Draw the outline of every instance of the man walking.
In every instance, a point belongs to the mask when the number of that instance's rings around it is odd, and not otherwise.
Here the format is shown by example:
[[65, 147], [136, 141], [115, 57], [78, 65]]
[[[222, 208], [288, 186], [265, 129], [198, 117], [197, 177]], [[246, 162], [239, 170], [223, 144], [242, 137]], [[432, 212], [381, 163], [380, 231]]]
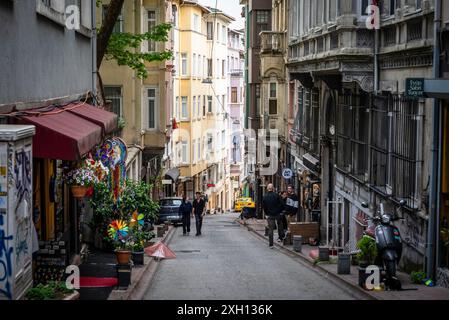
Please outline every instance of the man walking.
[[267, 217], [269, 232], [269, 248], [273, 247], [273, 236], [274, 228], [277, 226], [279, 238], [278, 241], [282, 241], [285, 237], [284, 232], [284, 228], [282, 224], [281, 213], [284, 207], [281, 197], [276, 193], [275, 194], [273, 184], [269, 183], [267, 187], [267, 193], [263, 199], [263, 209]]
[[182, 204], [181, 205], [179, 209], [179, 213], [182, 215], [183, 233], [184, 237], [186, 235], [188, 236], [190, 232], [190, 221], [193, 207], [192, 206], [192, 205], [186, 196], [183, 196]]
[[201, 197], [201, 193], [200, 192], [196, 192], [196, 199], [194, 200], [192, 217], [195, 216], [196, 226], [196, 236], [200, 236], [201, 234], [202, 221], [204, 216], [205, 202]]
[[297, 217], [299, 206], [299, 199], [297, 195], [295, 193], [292, 185], [289, 185], [287, 189], [287, 194], [286, 205], [285, 210], [288, 217], [287, 218], [289, 223], [291, 222], [295, 222], [297, 221]]

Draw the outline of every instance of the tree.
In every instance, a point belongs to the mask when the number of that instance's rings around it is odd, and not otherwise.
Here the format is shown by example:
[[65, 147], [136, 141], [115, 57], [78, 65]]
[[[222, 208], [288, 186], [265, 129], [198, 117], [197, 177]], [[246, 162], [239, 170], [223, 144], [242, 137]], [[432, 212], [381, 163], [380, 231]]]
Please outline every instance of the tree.
[[[113, 33], [114, 26], [122, 10], [124, 0], [111, 0], [108, 6], [107, 14], [97, 35], [97, 69], [99, 70], [103, 60], [108, 59], [115, 60], [118, 64], [127, 66], [135, 70], [139, 78], [145, 78], [149, 75], [144, 62], [163, 61], [172, 58], [172, 52], [168, 50], [160, 52], [141, 52], [140, 48], [142, 41], [149, 41], [164, 42], [168, 41], [168, 33], [171, 28], [171, 24], [165, 23], [157, 25], [151, 30], [143, 34], [119, 33]], [[99, 84], [100, 104], [104, 104], [104, 95], [102, 82], [100, 74], [98, 72], [99, 80]], [[102, 6], [102, 0], [96, 0], [97, 7]]]

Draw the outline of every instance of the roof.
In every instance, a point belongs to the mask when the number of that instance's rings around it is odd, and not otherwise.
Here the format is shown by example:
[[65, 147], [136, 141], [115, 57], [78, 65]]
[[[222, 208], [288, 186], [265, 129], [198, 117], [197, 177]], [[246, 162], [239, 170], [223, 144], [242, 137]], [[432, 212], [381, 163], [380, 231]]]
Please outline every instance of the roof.
[[207, 7], [211, 13], [210, 14], [210, 15], [215, 17], [215, 15], [224, 17], [226, 19], [230, 21], [235, 21], [235, 18], [225, 13], [219, 9], [217, 8]]

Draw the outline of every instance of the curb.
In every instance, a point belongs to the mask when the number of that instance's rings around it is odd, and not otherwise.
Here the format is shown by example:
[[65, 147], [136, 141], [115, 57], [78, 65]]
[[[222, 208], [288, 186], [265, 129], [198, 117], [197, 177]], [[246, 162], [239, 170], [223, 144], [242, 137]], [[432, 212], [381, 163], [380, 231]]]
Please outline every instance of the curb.
[[[277, 243], [273, 245], [283, 253], [293, 258], [300, 258], [298, 261], [303, 265], [314, 271], [323, 277], [329, 280], [334, 284], [338, 286], [344, 290], [349, 294], [354, 297], [358, 299], [381, 300], [380, 298], [375, 296], [359, 287], [358, 285], [351, 282], [345, 280], [332, 273], [318, 265], [314, 265], [306, 256], [300, 253], [291, 250]], [[253, 234], [259, 238], [266, 241], [267, 240], [264, 236], [260, 234], [253, 228], [244, 222], [240, 221], [240, 219], [235, 220], [242, 226], [246, 228]]]
[[[146, 290], [141, 290], [142, 288], [146, 289], [148, 287], [144, 284], [150, 283], [155, 274], [160, 263], [160, 261], [157, 261], [150, 257], [148, 263], [141, 267], [139, 271], [139, 275], [134, 279], [133, 278], [130, 287], [126, 290], [113, 290], [109, 296], [108, 300], [141, 300]], [[175, 226], [170, 226], [168, 231], [163, 236], [160, 241], [166, 244], [170, 242], [175, 232]], [[140, 290], [142, 292], [137, 292]], [[144, 276], [147, 275], [147, 278]]]

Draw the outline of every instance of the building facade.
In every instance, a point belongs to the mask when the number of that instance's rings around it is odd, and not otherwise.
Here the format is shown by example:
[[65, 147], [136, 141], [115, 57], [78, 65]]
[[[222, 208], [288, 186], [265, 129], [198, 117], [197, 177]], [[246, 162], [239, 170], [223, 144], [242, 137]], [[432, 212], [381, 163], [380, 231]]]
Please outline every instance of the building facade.
[[174, 104], [171, 116], [172, 122], [177, 126], [172, 126], [171, 139], [167, 144], [166, 166], [168, 177], [176, 184], [176, 188], [170, 188], [173, 193], [179, 195], [185, 194], [190, 198], [194, 197], [195, 192], [202, 192], [208, 199], [208, 211], [221, 211], [229, 209], [230, 187], [226, 179], [226, 167], [228, 160], [228, 142], [230, 138], [227, 131], [229, 120], [227, 89], [228, 85], [227, 59], [228, 45], [228, 26], [235, 19], [218, 10], [203, 6], [194, 1], [180, 1], [173, 4], [173, 9], [176, 13], [174, 34], [175, 74], [173, 83], [174, 93]]
[[[297, 183], [301, 197], [301, 218], [305, 221], [320, 221], [321, 241], [331, 246], [355, 248], [355, 244], [362, 234], [369, 217], [383, 205], [387, 211], [396, 211], [399, 201], [405, 200], [404, 220], [397, 223], [405, 243], [401, 267], [408, 271], [421, 269], [425, 259], [428, 214], [429, 148], [432, 115], [430, 99], [412, 99], [406, 95], [406, 78], [430, 77], [432, 72], [433, 24], [433, 1], [384, 1], [380, 7], [380, 30], [367, 28], [367, 7], [370, 1], [328, 1], [292, 0], [289, 5], [288, 52], [289, 100], [289, 114], [293, 115], [289, 132], [290, 146], [290, 162], [298, 175]], [[370, 209], [363, 209], [362, 202], [370, 203]]]
[[[245, 150], [244, 161], [246, 166], [245, 171], [244, 195], [252, 197], [256, 203], [261, 203], [264, 186], [260, 178], [260, 169], [254, 156], [249, 149], [251, 145], [256, 145], [258, 142], [258, 135], [263, 117], [261, 109], [261, 59], [260, 55], [262, 44], [261, 32], [271, 30], [271, 17], [272, 1], [268, 0], [240, 0], [240, 4], [243, 5], [243, 14], [245, 18], [245, 85], [246, 89], [245, 102], [245, 129], [253, 129], [253, 134], [249, 137], [245, 138]], [[257, 213], [260, 218], [262, 215], [261, 206], [257, 206]]]
[[[165, 144], [168, 139], [167, 130], [171, 125], [169, 115], [173, 102], [173, 92], [172, 69], [173, 61], [169, 60], [158, 62], [146, 63], [148, 75], [145, 79], [139, 78], [136, 72], [127, 66], [120, 66], [113, 60], [105, 60], [102, 64], [100, 71], [105, 90], [105, 95], [110, 105], [110, 110], [116, 113], [123, 121], [123, 127], [122, 137], [128, 146], [129, 155], [127, 162], [127, 177], [136, 181], [142, 180], [154, 183], [158, 186], [154, 178], [158, 177], [162, 172], [162, 159], [164, 154]], [[163, 23], [171, 23], [173, 18], [172, 7], [169, 2], [158, 0], [146, 0], [141, 2], [131, 1], [125, 1], [120, 15], [112, 32], [124, 32], [142, 34], [147, 32], [157, 25]], [[168, 42], [143, 41], [139, 50], [143, 53], [160, 52], [173, 49], [173, 42], [170, 36]], [[98, 27], [107, 14], [108, 2], [104, 2], [97, 10]], [[163, 190], [156, 187], [153, 192], [155, 197], [161, 196]]]

